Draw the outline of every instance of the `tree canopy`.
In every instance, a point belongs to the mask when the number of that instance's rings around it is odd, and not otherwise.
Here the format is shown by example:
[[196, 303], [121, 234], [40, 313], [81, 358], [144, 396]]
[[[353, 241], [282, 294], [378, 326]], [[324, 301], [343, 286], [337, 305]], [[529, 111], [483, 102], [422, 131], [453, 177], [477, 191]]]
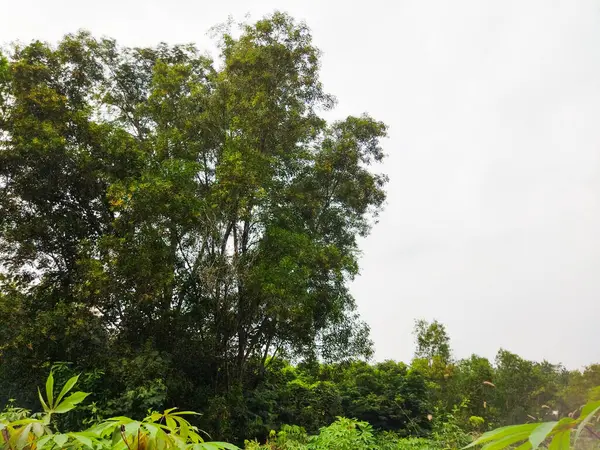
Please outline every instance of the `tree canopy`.
[[379, 141], [386, 135], [386, 125], [365, 115], [328, 123], [319, 115], [335, 104], [319, 82], [319, 53], [306, 26], [279, 12], [242, 28], [239, 38], [226, 31], [220, 38], [221, 61], [213, 62], [192, 45], [161, 45], [151, 48], [124, 48], [111, 39], [97, 39], [85, 32], [67, 36], [55, 46], [41, 42], [16, 47], [0, 60], [0, 251], [3, 273], [0, 302], [1, 315], [12, 318], [10, 328], [2, 330], [2, 376], [7, 378], [47, 361], [68, 361], [85, 368], [104, 367], [107, 355], [146, 355], [163, 370], [183, 381], [168, 394], [184, 400], [197, 391], [198, 384], [213, 392], [227, 392], [246, 382], [250, 372], [263, 370], [269, 356], [332, 361], [371, 354], [368, 328], [358, 317], [347, 284], [358, 272], [357, 237], [366, 235], [384, 202], [386, 177], [372, 168], [385, 157]]

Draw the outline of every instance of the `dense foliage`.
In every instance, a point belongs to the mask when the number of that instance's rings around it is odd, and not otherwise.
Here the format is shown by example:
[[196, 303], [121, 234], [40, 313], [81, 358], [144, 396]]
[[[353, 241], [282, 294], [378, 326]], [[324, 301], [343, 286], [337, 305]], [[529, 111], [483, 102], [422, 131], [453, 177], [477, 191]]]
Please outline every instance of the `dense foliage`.
[[[411, 365], [394, 362], [367, 363], [372, 350], [367, 326], [358, 318], [348, 284], [358, 272], [358, 238], [367, 235], [384, 203], [387, 178], [375, 168], [385, 158], [380, 142], [386, 135], [386, 126], [364, 114], [329, 124], [320, 116], [335, 103], [319, 82], [319, 53], [306, 26], [279, 12], [237, 30], [220, 27], [220, 60], [212, 61], [192, 45], [127, 48], [83, 32], [65, 37], [57, 46], [37, 41], [0, 53], [0, 383], [0, 406], [5, 404], [4, 429], [13, 432], [30, 425], [27, 436], [56, 436], [41, 444], [83, 443], [80, 433], [61, 434], [56, 430], [93, 430], [115, 417], [149, 417], [145, 422], [117, 422], [150, 438], [156, 420], [166, 421], [168, 439], [184, 434], [182, 445], [199, 445], [184, 428], [197, 426], [215, 438], [259, 448], [460, 448], [493, 426], [565, 418], [588, 400], [600, 400], [600, 364], [575, 372], [547, 362], [531, 362], [502, 349], [494, 362], [478, 356], [456, 361], [444, 325], [419, 321], [415, 324], [416, 352]], [[30, 410], [37, 404], [36, 390], [51, 369], [56, 382], [68, 384], [78, 375], [80, 389], [91, 393], [83, 403], [48, 420], [25, 414], [19, 424], [11, 399]], [[200, 412], [193, 424], [153, 413], [171, 405]], [[100, 446], [106, 436], [93, 434]]]
[[[122, 416], [94, 422], [93, 426], [83, 431], [59, 431], [60, 424], [56, 417], [73, 411], [89, 395], [81, 391], [70, 393], [79, 379], [78, 375], [69, 379], [57, 396], [54, 387], [54, 377], [51, 371], [45, 385], [45, 396], [38, 390], [39, 399], [44, 412], [32, 414], [26, 409], [9, 406], [0, 414], [0, 442], [6, 450], [47, 450], [65, 448], [77, 449], [136, 450], [154, 449], [211, 450], [237, 450], [236, 446], [223, 442], [204, 442], [197, 427], [186, 419], [197, 414], [172, 408], [160, 413], [151, 411], [141, 422]], [[368, 422], [338, 417], [331, 425], [321, 428], [316, 435], [309, 436], [304, 428], [296, 425], [283, 425], [278, 432], [272, 430], [264, 445], [255, 439], [245, 441], [245, 450], [345, 450], [446, 449], [467, 448], [483, 445], [483, 450], [500, 450], [517, 447], [524, 450], [536, 450], [541, 447], [550, 450], [568, 450], [572, 448], [589, 449], [595, 448], [600, 435], [594, 430], [592, 423], [600, 414], [600, 401], [592, 401], [582, 407], [576, 418], [572, 413], [558, 421], [532, 423], [502, 427], [482, 434], [475, 440], [458, 428], [452, 419], [443, 423], [430, 439], [399, 437], [396, 433], [377, 430]]]
[[385, 198], [386, 177], [369, 169], [384, 156], [379, 143], [387, 127], [365, 115], [327, 124], [318, 114], [334, 105], [319, 83], [319, 53], [306, 26], [278, 13], [242, 28], [239, 38], [225, 30], [220, 38], [222, 58], [216, 65], [191, 45], [125, 49], [109, 39], [96, 39], [85, 33], [67, 36], [56, 47], [40, 42], [15, 47], [0, 64], [0, 251], [3, 273], [0, 295], [0, 314], [10, 320], [0, 332], [1, 374], [4, 395], [31, 389], [43, 378], [43, 362], [67, 361], [94, 378], [103, 372], [98, 393], [109, 412], [142, 411], [166, 401], [194, 407], [208, 403], [216, 424], [223, 423], [223, 411], [244, 406], [240, 393], [263, 381], [267, 359], [275, 355], [310, 361], [319, 358], [331, 362], [371, 354], [367, 326], [358, 319], [346, 284], [357, 272], [357, 237], [367, 233]]
[[20, 408], [10, 407], [0, 414], [0, 442], [6, 450], [30, 450], [72, 449], [153, 450], [175, 449], [188, 450], [237, 450], [236, 445], [220, 442], [205, 442], [200, 435], [198, 428], [192, 425], [185, 417], [197, 414], [189, 411], [178, 411], [174, 407], [161, 413], [154, 412], [140, 422], [123, 416], [111, 418], [98, 423], [85, 431], [59, 431], [56, 416], [67, 413], [75, 409], [89, 394], [80, 391], [69, 394], [77, 382], [78, 376], [69, 379], [55, 398], [54, 379], [51, 371], [45, 386], [45, 396], [38, 390], [40, 402], [44, 412], [31, 414], [30, 411]]

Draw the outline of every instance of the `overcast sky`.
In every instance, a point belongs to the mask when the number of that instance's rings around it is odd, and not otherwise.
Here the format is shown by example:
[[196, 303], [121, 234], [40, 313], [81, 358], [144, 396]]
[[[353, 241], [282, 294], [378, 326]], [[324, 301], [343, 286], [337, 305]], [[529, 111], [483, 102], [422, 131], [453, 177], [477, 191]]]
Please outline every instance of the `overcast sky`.
[[389, 157], [382, 169], [390, 176], [388, 206], [371, 236], [362, 243], [361, 275], [352, 286], [361, 313], [372, 329], [377, 359], [410, 360], [413, 350], [412, 326], [415, 318], [438, 319], [448, 327], [455, 356], [463, 358], [474, 352], [492, 359], [501, 347], [527, 358], [560, 362], [572, 368], [600, 361], [600, 39], [600, 2], [589, 0], [406, 1], [226, 0], [208, 2], [179, 0], [40, 0], [18, 1], [0, 0], [0, 42], [56, 39], [80, 28], [113, 37], [126, 45], [152, 45], [161, 41], [209, 46], [208, 29], [232, 16], [241, 20], [248, 12], [253, 20], [278, 8], [308, 22], [317, 46], [323, 50], [322, 76], [326, 89], [340, 100], [332, 118], [367, 112], [390, 125], [390, 137], [384, 144]]

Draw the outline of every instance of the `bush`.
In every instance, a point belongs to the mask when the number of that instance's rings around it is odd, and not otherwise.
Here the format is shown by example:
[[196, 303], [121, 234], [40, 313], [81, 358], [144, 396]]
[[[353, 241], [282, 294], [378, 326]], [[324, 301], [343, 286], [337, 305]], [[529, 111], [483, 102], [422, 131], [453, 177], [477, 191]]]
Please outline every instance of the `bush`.
[[430, 439], [422, 438], [401, 438], [395, 433], [389, 432], [378, 433], [376, 445], [377, 450], [441, 450], [441, 446], [437, 442]]
[[308, 450], [368, 450], [375, 449], [375, 438], [372, 430], [372, 426], [366, 422], [359, 421], [340, 417], [334, 423], [327, 427], [322, 428], [319, 434], [309, 441]]
[[177, 411], [175, 407], [161, 413], [153, 412], [140, 422], [123, 416], [107, 419], [83, 431], [62, 432], [58, 430], [56, 417], [73, 411], [90, 394], [79, 391], [70, 393], [80, 378], [76, 376], [71, 378], [64, 385], [59, 394], [55, 396], [54, 377], [51, 371], [45, 386], [45, 398], [38, 389], [40, 403], [43, 408], [43, 412], [31, 414], [30, 411], [18, 408], [11, 404], [0, 414], [0, 443], [5, 448], [13, 450], [44, 450], [68, 448], [72, 449], [113, 450], [171, 449], [212, 450], [223, 449], [236, 450], [235, 445], [219, 442], [204, 442], [197, 429], [185, 417], [197, 414], [189, 411]]

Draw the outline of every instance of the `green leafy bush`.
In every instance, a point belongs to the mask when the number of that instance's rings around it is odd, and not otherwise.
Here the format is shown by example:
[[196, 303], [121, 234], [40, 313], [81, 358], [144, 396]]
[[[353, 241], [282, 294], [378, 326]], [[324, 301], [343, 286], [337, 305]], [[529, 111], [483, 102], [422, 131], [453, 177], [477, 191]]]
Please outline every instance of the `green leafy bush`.
[[365, 422], [339, 417], [334, 423], [321, 429], [318, 435], [308, 437], [304, 429], [296, 426], [285, 426], [276, 434], [273, 430], [266, 444], [262, 445], [255, 441], [246, 441], [246, 450], [369, 450], [379, 448], [376, 444], [376, 439], [371, 425]]
[[268, 439], [265, 445], [260, 445], [256, 440], [244, 442], [246, 450], [258, 450], [263, 449], [276, 450], [306, 450], [309, 439], [305, 429], [296, 425], [284, 425], [278, 433], [272, 430]]
[[339, 417], [334, 423], [327, 427], [322, 428], [319, 434], [309, 441], [308, 450], [319, 450], [323, 449], [338, 450], [366, 450], [375, 449], [375, 439], [372, 426], [368, 423], [351, 419], [343, 418]]
[[421, 438], [400, 438], [395, 432], [384, 432], [376, 434], [376, 446], [377, 450], [440, 450], [442, 448], [438, 442], [431, 439]]
[[8, 450], [81, 449], [102, 450], [106, 449], [119, 450], [170, 449], [215, 450], [222, 449], [237, 450], [236, 445], [220, 442], [204, 442], [197, 429], [185, 417], [197, 414], [189, 411], [178, 411], [174, 407], [161, 413], [153, 412], [140, 422], [124, 416], [114, 417], [99, 423], [84, 431], [72, 432], [62, 432], [57, 429], [55, 416], [65, 414], [75, 409], [89, 394], [81, 391], [71, 392], [79, 379], [77, 375], [69, 379], [55, 397], [54, 378], [52, 371], [47, 379], [45, 387], [45, 397], [38, 388], [38, 396], [44, 412], [31, 414], [28, 410], [17, 408], [10, 404], [0, 415], [0, 443]]

